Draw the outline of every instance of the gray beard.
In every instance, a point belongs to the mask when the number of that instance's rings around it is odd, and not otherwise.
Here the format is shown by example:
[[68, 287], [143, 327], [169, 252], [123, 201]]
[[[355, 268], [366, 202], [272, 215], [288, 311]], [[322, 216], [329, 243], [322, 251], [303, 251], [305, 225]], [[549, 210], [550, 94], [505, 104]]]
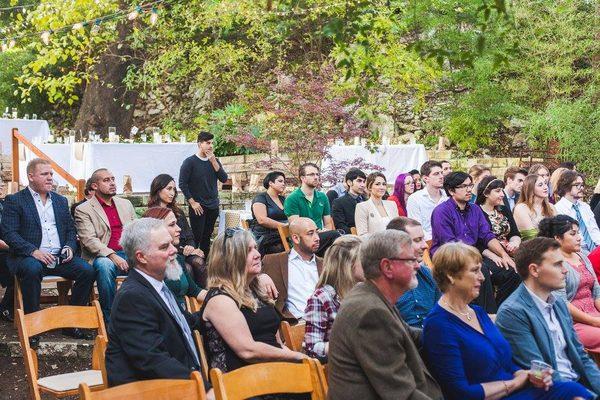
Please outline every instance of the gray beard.
[[165, 273], [165, 277], [167, 280], [171, 280], [175, 281], [179, 280], [182, 274], [183, 274], [183, 270], [181, 266], [178, 262], [176, 258], [173, 259], [168, 261], [166, 267]]

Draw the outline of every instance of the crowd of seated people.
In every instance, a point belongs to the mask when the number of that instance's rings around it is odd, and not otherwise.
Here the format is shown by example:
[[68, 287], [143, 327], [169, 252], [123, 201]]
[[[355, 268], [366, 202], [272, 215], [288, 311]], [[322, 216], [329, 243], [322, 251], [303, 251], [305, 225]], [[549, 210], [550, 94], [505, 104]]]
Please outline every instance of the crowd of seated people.
[[[177, 205], [177, 180], [166, 174], [158, 175], [151, 184], [148, 208], [139, 220], [130, 201], [117, 195], [114, 175], [105, 167], [94, 172], [87, 183], [88, 198], [76, 206], [72, 218], [65, 198], [52, 191], [52, 168], [43, 160], [33, 160], [27, 167], [29, 186], [4, 201], [0, 226], [0, 284], [10, 287], [16, 277], [21, 286], [25, 314], [39, 310], [42, 277], [55, 274], [74, 281], [70, 304], [87, 305], [95, 281], [109, 336], [106, 363], [109, 386], [153, 378], [186, 378], [201, 365], [192, 330], [200, 331], [210, 366], [228, 372], [252, 363], [275, 361], [298, 362], [309, 356], [328, 364], [329, 398], [518, 399], [588, 399], [600, 394], [600, 371], [586, 352], [600, 353], [600, 287], [592, 264], [600, 232], [591, 206], [583, 201], [585, 177], [566, 166], [551, 179], [549, 167], [535, 164], [529, 171], [511, 166], [500, 180], [485, 165], [475, 165], [468, 173], [454, 170], [449, 162], [428, 161], [415, 171], [399, 174], [386, 201], [387, 177], [381, 171], [368, 174], [356, 168], [349, 169], [333, 203], [321, 189], [320, 168], [310, 162], [299, 167], [299, 187], [285, 198], [286, 175], [273, 170], [263, 180], [264, 191], [253, 198], [250, 228], [227, 228], [210, 243], [218, 201], [217, 183], [228, 176], [212, 151], [212, 135], [202, 132], [198, 139], [198, 153], [184, 162], [184, 195], [189, 205], [190, 217]], [[278, 332], [282, 321], [305, 324], [303, 352], [289, 350]], [[11, 294], [0, 302], [0, 318], [12, 319]], [[197, 299], [203, 306], [195, 314], [186, 309], [185, 296]], [[534, 359], [550, 366], [540, 375], [531, 369]], [[89, 332], [65, 329], [64, 333], [77, 338], [91, 338]], [[278, 227], [289, 233], [285, 248]], [[128, 276], [117, 291], [117, 277]], [[432, 267], [425, 264], [426, 255], [432, 255]]]

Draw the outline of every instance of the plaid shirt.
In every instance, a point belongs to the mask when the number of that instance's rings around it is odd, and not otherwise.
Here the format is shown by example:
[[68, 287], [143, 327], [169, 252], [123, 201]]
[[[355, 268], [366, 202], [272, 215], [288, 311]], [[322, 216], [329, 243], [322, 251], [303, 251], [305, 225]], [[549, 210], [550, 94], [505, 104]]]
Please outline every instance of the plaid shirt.
[[305, 343], [305, 353], [311, 357], [325, 357], [325, 346], [328, 341], [332, 326], [340, 306], [340, 300], [334, 288], [330, 285], [326, 285], [318, 288], [308, 300], [304, 318], [306, 322]]

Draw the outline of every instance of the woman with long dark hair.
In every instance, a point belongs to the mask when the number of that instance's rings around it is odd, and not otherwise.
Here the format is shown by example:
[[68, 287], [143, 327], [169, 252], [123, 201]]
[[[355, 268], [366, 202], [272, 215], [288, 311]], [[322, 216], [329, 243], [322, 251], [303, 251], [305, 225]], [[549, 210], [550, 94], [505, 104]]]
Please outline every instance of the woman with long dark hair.
[[150, 189], [150, 195], [148, 201], [148, 207], [165, 207], [171, 209], [177, 220], [177, 225], [181, 228], [179, 249], [179, 254], [185, 257], [185, 261], [192, 269], [195, 282], [202, 287], [206, 287], [206, 282], [207, 278], [206, 271], [205, 254], [196, 245], [193, 234], [186, 216], [183, 211], [177, 204], [177, 190], [175, 180], [169, 174], [160, 174], [153, 179]]

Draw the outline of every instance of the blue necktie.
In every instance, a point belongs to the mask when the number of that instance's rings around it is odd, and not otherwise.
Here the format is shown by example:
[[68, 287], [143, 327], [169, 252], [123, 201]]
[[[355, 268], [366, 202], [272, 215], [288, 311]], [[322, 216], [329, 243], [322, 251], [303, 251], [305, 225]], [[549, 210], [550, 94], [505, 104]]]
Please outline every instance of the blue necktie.
[[168, 287], [163, 282], [163, 286], [161, 290], [167, 299], [168, 300], [167, 304], [173, 316], [184, 333], [185, 338], [194, 356], [197, 365], [200, 366], [199, 361], [194, 342], [193, 341], [191, 331], [188, 324], [179, 307], [173, 295]]
[[585, 246], [589, 252], [593, 251], [596, 247], [594, 241], [593, 241], [581, 214], [578, 204], [573, 204], [573, 207], [576, 213], [576, 218], [579, 224], [579, 229], [583, 239]]

